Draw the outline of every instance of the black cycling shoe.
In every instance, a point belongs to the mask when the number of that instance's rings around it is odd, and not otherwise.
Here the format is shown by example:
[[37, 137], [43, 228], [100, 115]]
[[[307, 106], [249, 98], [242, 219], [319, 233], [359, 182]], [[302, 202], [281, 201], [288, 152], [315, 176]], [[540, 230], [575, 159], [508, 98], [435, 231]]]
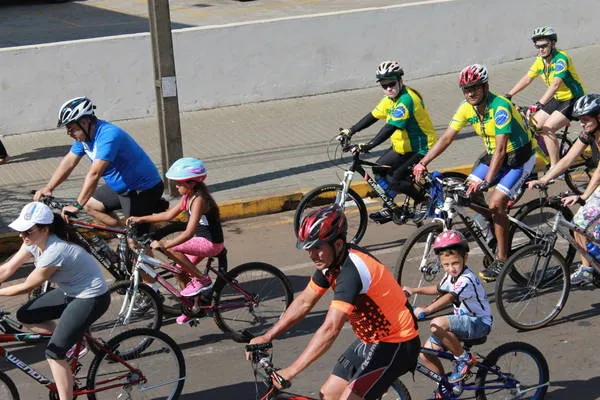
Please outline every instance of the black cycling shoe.
[[379, 224], [384, 224], [388, 222], [392, 221], [392, 213], [390, 209], [386, 207], [383, 207], [378, 211], [369, 215], [370, 220], [371, 219], [375, 222]]
[[484, 270], [478, 273], [480, 277], [481, 277], [483, 281], [487, 282], [491, 282], [495, 281], [500, 273], [503, 269], [506, 261], [501, 261], [496, 259]]

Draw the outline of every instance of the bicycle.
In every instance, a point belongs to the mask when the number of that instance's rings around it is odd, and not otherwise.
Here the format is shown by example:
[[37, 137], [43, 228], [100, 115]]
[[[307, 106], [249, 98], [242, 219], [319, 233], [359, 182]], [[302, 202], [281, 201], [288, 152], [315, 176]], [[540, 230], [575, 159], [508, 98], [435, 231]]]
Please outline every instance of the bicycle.
[[[495, 298], [498, 310], [502, 318], [512, 327], [522, 330], [532, 330], [546, 326], [558, 316], [566, 304], [570, 290], [570, 260], [566, 260], [555, 248], [559, 237], [568, 242], [570, 246], [585, 257], [595, 269], [594, 274], [594, 285], [600, 288], [600, 262], [590, 255], [586, 248], [576, 242], [571, 232], [577, 232], [585, 236], [586, 240], [600, 246], [600, 239], [595, 237], [589, 232], [571, 222], [560, 212], [556, 212], [552, 221], [552, 226], [551, 230], [542, 234], [535, 243], [522, 248], [513, 254], [507, 261], [497, 280]], [[550, 202], [561, 203], [562, 196], [555, 196]], [[540, 189], [544, 190], [546, 186], [540, 184]], [[521, 279], [514, 279], [515, 275]], [[510, 281], [507, 276], [511, 277]]]
[[[434, 240], [442, 231], [451, 229], [459, 222], [464, 224], [465, 236], [474, 240], [483, 253], [483, 266], [487, 267], [494, 259], [496, 240], [491, 229], [487, 232], [474, 218], [466, 214], [465, 207], [473, 210], [481, 215], [489, 226], [491, 222], [490, 210], [487, 205], [467, 197], [465, 193], [467, 188], [465, 184], [449, 180], [437, 178], [427, 174], [426, 178], [441, 186], [444, 200], [443, 205], [435, 210], [433, 221], [418, 228], [406, 241], [402, 247], [395, 268], [398, 282], [403, 286], [416, 287], [431, 285], [434, 280], [443, 278], [444, 271], [433, 251]], [[542, 191], [538, 198], [516, 207], [516, 214], [508, 216], [509, 220], [508, 242], [511, 254], [530, 243], [536, 243], [543, 231], [548, 230], [546, 209], [559, 212], [568, 219], [572, 219], [573, 215], [569, 209], [550, 200], [546, 191]], [[575, 247], [562, 242], [559, 247], [565, 250], [565, 258], [570, 263], [575, 257]], [[413, 307], [423, 305], [417, 302], [421, 296], [415, 295], [412, 301]], [[523, 279], [514, 273], [510, 276], [517, 280]]]
[[[152, 239], [147, 235], [136, 238], [141, 247], [133, 250], [137, 257], [129, 280], [116, 282], [110, 287], [111, 305], [109, 309], [91, 328], [94, 334], [109, 337], [124, 329], [130, 329], [132, 323], [155, 329], [160, 328], [163, 311], [173, 315], [184, 313], [192, 318], [191, 326], [196, 326], [200, 318], [212, 313], [216, 325], [225, 333], [230, 334], [235, 341], [246, 342], [252, 338], [265, 332], [280, 316], [291, 303], [293, 299], [293, 290], [288, 278], [277, 267], [261, 262], [251, 262], [240, 265], [228, 271], [225, 248], [218, 256], [207, 258], [203, 273], [215, 275], [214, 287], [193, 297], [183, 297], [173, 280], [185, 273], [177, 264], [164, 262], [148, 254], [148, 246]], [[154, 281], [165, 291], [159, 294], [140, 279], [141, 272]], [[130, 230], [129, 237], [135, 237]]]
[[[590, 151], [586, 151], [581, 155], [581, 159], [568, 168], [564, 173], [564, 178], [565, 182], [571, 191], [575, 194], [581, 195], [587, 186], [596, 167], [593, 161], [592, 156]], [[536, 121], [532, 114], [528, 114], [528, 106], [516, 106], [522, 117], [526, 127], [532, 136], [536, 138], [538, 145], [544, 156], [544, 161], [549, 164], [548, 152], [543, 139], [536, 127]], [[569, 150], [573, 143], [568, 137], [570, 124], [569, 122], [566, 126], [557, 132], [555, 134], [559, 142], [559, 153], [562, 158]]]
[[[277, 369], [273, 366], [272, 359], [272, 355], [265, 350], [272, 348], [272, 343], [265, 343], [263, 344], [246, 345], [246, 351], [251, 353], [251, 361], [255, 378], [260, 375], [266, 387], [265, 394], [261, 396], [257, 386], [256, 391], [256, 399], [265, 400], [282, 400], [286, 399], [303, 400], [318, 400], [313, 398], [278, 390], [273, 384], [271, 380], [275, 379], [281, 384], [284, 389], [291, 387], [291, 383], [277, 374]], [[395, 399], [410, 400], [411, 398], [407, 388], [399, 379], [396, 379], [386, 394], [379, 399]]]
[[[470, 372], [464, 380], [453, 384], [449, 383], [447, 375], [442, 376], [426, 367], [419, 361], [416, 368], [418, 372], [437, 383], [437, 387], [432, 400], [442, 398], [448, 400], [460, 399], [464, 392], [475, 392], [475, 399], [484, 400], [495, 393], [505, 391], [503, 398], [510, 399], [523, 398], [523, 395], [532, 395], [527, 399], [540, 400], [544, 398], [549, 385], [549, 370], [547, 362], [542, 353], [532, 345], [522, 342], [510, 342], [502, 345], [493, 350], [486, 356], [476, 353], [478, 360], [471, 368]], [[278, 375], [272, 363], [272, 355], [265, 351], [272, 347], [271, 343], [246, 346], [246, 351], [251, 353], [251, 359], [255, 377], [260, 374], [264, 379], [267, 393], [260, 400], [297, 399], [311, 400], [311, 398], [280, 391], [274, 387], [272, 381], [276, 380], [286, 389], [290, 387], [290, 383]], [[400, 379], [396, 379], [388, 391], [381, 399], [411, 400], [411, 395]], [[525, 385], [525, 373], [514, 373], [509, 367], [523, 367], [527, 361], [532, 362], [536, 376], [531, 378]], [[452, 353], [425, 348], [421, 348], [422, 353], [433, 355], [441, 359], [452, 361], [454, 357]], [[464, 348], [469, 352], [472, 346], [485, 343], [488, 337], [484, 337], [479, 339], [464, 341]], [[528, 358], [517, 359], [521, 354]], [[510, 357], [510, 361], [503, 360]]]
[[[344, 209], [348, 222], [348, 241], [355, 244], [359, 243], [366, 231], [368, 221], [367, 208], [363, 199], [351, 186], [354, 175], [358, 172], [368, 184], [372, 188], [374, 195], [383, 201], [384, 206], [392, 211], [392, 222], [401, 225], [412, 219], [418, 225], [428, 214], [422, 210], [429, 210], [434, 199], [429, 198], [422, 204], [411, 204], [412, 200], [408, 195], [404, 195], [402, 202], [396, 203], [377, 182], [374, 178], [365, 171], [364, 166], [375, 167], [387, 167], [379, 164], [361, 159], [361, 153], [352, 151], [352, 161], [349, 167], [344, 170], [344, 176], [340, 184], [328, 184], [316, 187], [307, 193], [301, 200], [296, 209], [294, 217], [294, 231], [296, 235], [303, 218], [309, 214], [317, 208], [327, 205], [336, 204]], [[332, 142], [336, 142], [335, 156], [340, 148], [340, 158], [342, 153], [351, 151], [352, 147], [350, 139], [346, 139], [340, 142], [334, 138], [328, 144], [328, 154]], [[467, 179], [465, 175], [457, 172], [444, 172], [445, 177], [463, 181]], [[330, 156], [330, 160], [336, 165]]]
[[[178, 399], [182, 391], [186, 377], [185, 361], [179, 346], [165, 333], [148, 329], [135, 329], [117, 335], [107, 343], [98, 340], [86, 333], [76, 346], [73, 358], [69, 361], [74, 378], [74, 398], [85, 395], [89, 399], [138, 399], [155, 398]], [[49, 399], [59, 400], [55, 383], [0, 345], [0, 354], [3, 359], [49, 390]], [[20, 342], [25, 343], [38, 343], [50, 340], [51, 334], [19, 333], [0, 335], [0, 343]], [[0, 371], [0, 397], [4, 400], [20, 400], [18, 388], [9, 376]], [[84, 342], [100, 350], [91, 363], [85, 376], [79, 374], [82, 367], [79, 356], [84, 346]], [[146, 343], [142, 349], [136, 344], [141, 342]], [[6, 316], [0, 311], [0, 319]]]

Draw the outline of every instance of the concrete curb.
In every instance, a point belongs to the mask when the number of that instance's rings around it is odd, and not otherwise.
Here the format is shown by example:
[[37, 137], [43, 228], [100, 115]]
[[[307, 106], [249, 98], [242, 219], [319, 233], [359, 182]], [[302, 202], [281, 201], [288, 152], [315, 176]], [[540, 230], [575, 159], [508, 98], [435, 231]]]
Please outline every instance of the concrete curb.
[[[226, 201], [219, 204], [222, 221], [247, 218], [255, 216], [264, 215], [294, 210], [302, 198], [311, 189], [279, 195], [267, 197], [241, 199]], [[17, 250], [21, 244], [21, 240], [18, 233], [12, 232], [10, 233], [0, 234], [0, 254], [6, 255], [6, 254]], [[352, 183], [351, 187], [362, 197], [368, 197], [372, 189], [365, 181]], [[472, 168], [472, 164], [469, 164], [440, 170], [443, 172], [459, 172], [468, 175]]]

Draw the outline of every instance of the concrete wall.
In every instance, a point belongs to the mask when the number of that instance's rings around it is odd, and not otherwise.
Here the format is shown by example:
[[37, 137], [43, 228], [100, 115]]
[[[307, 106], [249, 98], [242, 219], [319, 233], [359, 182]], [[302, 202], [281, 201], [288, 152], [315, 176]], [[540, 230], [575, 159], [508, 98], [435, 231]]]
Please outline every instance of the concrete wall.
[[[492, 64], [536, 55], [528, 36], [534, 25], [553, 25], [559, 31], [559, 43], [562, 48], [571, 48], [600, 42], [600, 32], [594, 23], [600, 7], [598, 0], [578, 0], [572, 3], [561, 0], [541, 0], [526, 2], [519, 0], [440, 0], [343, 12], [227, 25], [195, 28], [173, 31], [181, 110], [186, 111], [265, 100], [315, 94], [374, 85], [374, 69], [381, 59], [398, 59], [404, 67], [407, 80], [456, 71], [467, 64], [477, 62]], [[98, 104], [98, 114], [103, 118], [114, 120], [150, 116], [155, 113], [152, 65], [149, 34], [139, 34], [108, 38], [86, 40], [0, 50], [0, 135], [54, 128], [58, 107], [68, 98], [83, 94], [92, 98]]]

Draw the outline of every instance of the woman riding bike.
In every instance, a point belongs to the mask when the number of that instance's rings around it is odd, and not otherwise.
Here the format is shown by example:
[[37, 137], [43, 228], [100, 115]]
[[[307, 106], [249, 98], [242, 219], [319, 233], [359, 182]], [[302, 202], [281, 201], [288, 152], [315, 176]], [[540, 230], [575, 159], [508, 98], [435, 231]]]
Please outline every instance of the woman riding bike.
[[[385, 96], [372, 111], [350, 128], [340, 130], [340, 137], [350, 137], [356, 133], [371, 126], [380, 119], [385, 119], [386, 123], [375, 137], [365, 144], [359, 144], [358, 149], [362, 152], [367, 152], [390, 138], [392, 147], [377, 160], [377, 163], [390, 167], [374, 167], [373, 171], [377, 178], [379, 185], [386, 189], [389, 197], [393, 198], [398, 193], [405, 193], [419, 203], [425, 199], [425, 193], [414, 186], [410, 177], [412, 165], [416, 164], [436, 141], [436, 135], [434, 127], [421, 95], [415, 90], [405, 85], [402, 78], [404, 73], [398, 61], [383, 61], [377, 68], [376, 77], [384, 92]], [[371, 214], [370, 218], [379, 223], [385, 223], [392, 220], [392, 211], [385, 207], [375, 213]]]

